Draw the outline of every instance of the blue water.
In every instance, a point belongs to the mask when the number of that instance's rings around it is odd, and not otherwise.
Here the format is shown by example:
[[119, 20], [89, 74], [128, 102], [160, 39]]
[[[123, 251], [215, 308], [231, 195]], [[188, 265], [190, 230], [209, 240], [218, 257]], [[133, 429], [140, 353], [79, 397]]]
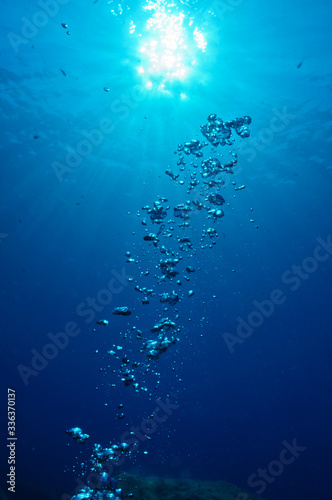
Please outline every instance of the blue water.
[[[162, 82], [160, 75], [149, 78], [137, 70], [145, 63], [138, 47], [146, 35], [146, 22], [151, 13], [142, 9], [146, 2], [126, 2], [120, 15], [117, 3], [64, 1], [49, 3], [54, 10], [40, 17], [41, 7], [36, 1], [1, 0], [1, 208], [0, 233], [1, 292], [1, 386], [2, 472], [0, 489], [7, 490], [7, 387], [16, 390], [16, 498], [38, 500], [74, 494], [77, 476], [86, 480], [92, 443], [119, 443], [124, 432], [137, 427], [169, 397], [174, 407], [148, 440], [144, 438], [114, 471], [229, 481], [271, 500], [330, 498], [331, 330], [330, 285], [332, 276], [331, 177], [332, 78], [330, 8], [327, 2], [230, 0], [177, 5], [203, 34], [207, 43], [205, 53], [195, 48], [195, 62], [184, 79]], [[202, 159], [183, 154], [186, 171], [179, 171], [177, 146], [193, 139], [205, 141], [200, 129], [212, 112], [225, 121], [250, 115], [250, 138], [236, 136], [233, 146], [203, 147], [204, 159], [221, 153], [228, 162], [230, 149], [239, 155], [233, 174], [219, 174], [225, 183], [218, 192], [226, 199], [222, 220], [207, 219], [207, 210], [193, 211], [188, 229], [180, 230], [172, 208], [191, 199], [205, 200], [199, 193], [204, 179], [191, 163]], [[178, 342], [150, 363], [150, 371], [145, 374], [146, 353], [136, 351], [148, 340], [156, 337], [149, 330], [165, 316], [176, 322]], [[146, 218], [148, 233], [160, 230], [141, 207], [152, 204], [161, 197], [166, 197], [175, 237], [161, 237], [157, 247], [143, 240]], [[181, 255], [177, 277], [157, 285], [162, 244]], [[49, 360], [33, 366], [33, 358], [51, 343], [50, 336], [66, 329], [76, 332], [62, 349], [53, 349]], [[118, 376], [123, 354], [143, 364], [134, 372], [140, 387], [125, 386]], [[117, 290], [97, 312], [82, 315], [89, 297], [95, 299], [114, 277]], [[76, 444], [64, 431], [77, 426], [92, 437], [85, 445]], [[182, 300], [165, 312], [158, 294], [175, 290]], [[156, 290], [148, 305], [141, 305], [142, 295], [133, 288], [137, 285]], [[220, 234], [212, 248], [200, 248], [213, 240], [200, 234], [211, 226]], [[77, 157], [77, 148], [86, 138], [98, 137], [87, 152]], [[179, 249], [178, 234], [190, 236], [194, 248]], [[132, 316], [113, 316], [113, 307], [129, 306]], [[187, 195], [187, 184], [195, 171], [200, 186]], [[187, 22], [188, 50], [194, 50], [192, 34]], [[181, 175], [176, 182], [164, 173], [167, 168]], [[120, 360], [106, 352], [121, 346]], [[132, 327], [143, 330], [144, 340], [137, 340]], [[196, 269], [186, 282], [188, 264]], [[95, 325], [101, 318], [110, 321], [108, 326]], [[128, 251], [138, 263], [126, 263]], [[239, 317], [248, 324], [239, 332]], [[136, 31], [130, 34], [130, 21], [136, 23]], [[75, 151], [76, 165], [67, 159]], [[268, 479], [257, 478], [265, 468]], [[263, 303], [266, 315], [256, 314]]]

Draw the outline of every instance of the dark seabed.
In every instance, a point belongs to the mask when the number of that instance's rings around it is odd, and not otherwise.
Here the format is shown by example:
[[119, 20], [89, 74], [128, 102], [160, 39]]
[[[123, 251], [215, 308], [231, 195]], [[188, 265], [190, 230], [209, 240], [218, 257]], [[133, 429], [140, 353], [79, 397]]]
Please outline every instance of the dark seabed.
[[331, 7], [328, 2], [241, 0], [186, 1], [28, 0], [1, 0], [0, 85], [1, 126], [0, 243], [1, 289], [1, 468], [0, 499], [35, 500], [173, 499], [200, 500], [314, 500], [330, 498], [331, 403], [332, 153], [332, 58]]

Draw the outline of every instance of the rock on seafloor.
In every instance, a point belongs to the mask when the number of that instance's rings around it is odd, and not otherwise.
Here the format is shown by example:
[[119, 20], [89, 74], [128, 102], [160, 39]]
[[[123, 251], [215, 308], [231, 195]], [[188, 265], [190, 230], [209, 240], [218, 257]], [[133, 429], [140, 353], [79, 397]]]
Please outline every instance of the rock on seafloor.
[[[264, 500], [255, 494], [250, 493], [232, 484], [221, 481], [207, 481], [191, 479], [175, 479], [134, 475], [127, 473], [123, 473], [116, 477], [118, 486], [123, 489], [124, 499], [133, 498], [133, 500]], [[132, 497], [127, 496], [132, 493]]]

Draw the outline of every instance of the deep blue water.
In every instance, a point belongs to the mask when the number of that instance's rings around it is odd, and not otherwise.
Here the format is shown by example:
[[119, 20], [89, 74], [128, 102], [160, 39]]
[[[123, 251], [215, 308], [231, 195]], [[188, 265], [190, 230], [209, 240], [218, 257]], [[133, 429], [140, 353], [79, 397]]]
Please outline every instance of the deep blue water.
[[[35, 1], [1, 0], [1, 187], [0, 254], [1, 276], [1, 435], [1, 489], [7, 490], [7, 387], [16, 389], [16, 499], [58, 498], [74, 493], [77, 476], [87, 477], [91, 444], [118, 443], [126, 430], [139, 426], [168, 396], [175, 407], [148, 440], [143, 440], [115, 471], [229, 481], [271, 500], [330, 498], [331, 328], [332, 229], [331, 225], [332, 117], [331, 7], [328, 2], [230, 0], [182, 4], [168, 9], [185, 14], [187, 48], [182, 50], [183, 59], [196, 60], [183, 79], [166, 79], [162, 89], [163, 76], [138, 72], [147, 63], [138, 48], [149, 35], [145, 23], [154, 11], [143, 11], [144, 2], [124, 2], [122, 15], [111, 2], [57, 1], [46, 5], [54, 9], [40, 17], [41, 5]], [[186, 170], [180, 171], [178, 145], [194, 139], [205, 141], [200, 129], [212, 112], [225, 121], [250, 115], [250, 137], [242, 139], [233, 131], [234, 145], [203, 148], [203, 159], [213, 156], [228, 162], [230, 149], [239, 156], [233, 174], [221, 172], [216, 178], [226, 183], [218, 188], [204, 189], [200, 158], [183, 154]], [[157, 336], [149, 330], [165, 316], [176, 322], [178, 342], [150, 363], [150, 371], [145, 374], [146, 352], [136, 352], [146, 341]], [[205, 198], [213, 191], [225, 197], [224, 218], [216, 220], [205, 208], [191, 212], [187, 229], [177, 228], [185, 219], [174, 218], [173, 207], [196, 199], [213, 208]], [[142, 207], [164, 197], [168, 198], [165, 231], [174, 226], [173, 237], [161, 236], [157, 246], [143, 240], [146, 219], [148, 233], [160, 230]], [[61, 332], [73, 322], [80, 331], [43, 366], [32, 366], [33, 357], [51, 343], [49, 335]], [[183, 257], [176, 267], [180, 275], [157, 285], [161, 245]], [[125, 386], [118, 376], [123, 354], [143, 364], [134, 371], [140, 387]], [[93, 313], [82, 315], [88, 298], [97, 298], [113, 279], [113, 295]], [[77, 426], [92, 437], [83, 447], [71, 440], [64, 430]], [[181, 302], [165, 311], [158, 294], [176, 290]], [[194, 46], [193, 25], [203, 33], [207, 44], [204, 53]], [[156, 295], [144, 306], [135, 285], [154, 289]], [[113, 307], [129, 306], [132, 316], [113, 316]], [[237, 332], [240, 316], [244, 322], [258, 321], [259, 326]], [[258, 469], [269, 469], [262, 491], [257, 484]], [[193, 247], [180, 250], [179, 236], [190, 237]], [[217, 239], [201, 236], [209, 226], [218, 230]], [[201, 182], [187, 194], [191, 173]], [[87, 153], [77, 156], [81, 142], [90, 139]], [[106, 352], [122, 345], [120, 361]], [[301, 449], [292, 456], [283, 452], [294, 443]], [[270, 312], [264, 316], [256, 314], [262, 302]], [[176, 182], [164, 173], [168, 169], [180, 175]], [[133, 326], [143, 331], [144, 339], [137, 341]], [[76, 153], [76, 167], [68, 161], [69, 151]], [[108, 326], [95, 325], [101, 318], [110, 321]], [[128, 251], [138, 263], [126, 263]], [[188, 276], [187, 265], [197, 270]], [[137, 26], [130, 34], [130, 21]]]

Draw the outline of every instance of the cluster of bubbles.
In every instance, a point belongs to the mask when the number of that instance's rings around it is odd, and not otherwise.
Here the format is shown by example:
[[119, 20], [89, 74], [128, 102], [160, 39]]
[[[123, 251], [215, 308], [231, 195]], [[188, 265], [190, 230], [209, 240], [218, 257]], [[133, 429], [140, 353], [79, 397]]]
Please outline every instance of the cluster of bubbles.
[[[176, 152], [178, 171], [174, 173], [168, 168], [165, 172], [171, 180], [186, 189], [186, 200], [171, 207], [166, 197], [160, 197], [150, 205], [142, 206], [144, 217], [137, 211], [137, 216], [141, 219], [142, 233], [141, 238], [148, 254], [149, 270], [141, 271], [138, 279], [130, 278], [138, 295], [137, 300], [144, 306], [159, 300], [163, 311], [151, 325], [149, 332], [144, 331], [133, 324], [125, 331], [120, 333], [124, 341], [128, 342], [127, 354], [123, 352], [123, 345], [115, 345], [106, 353], [119, 362], [119, 370], [114, 370], [112, 364], [101, 370], [107, 376], [108, 369], [117, 374], [124, 386], [133, 388], [137, 392], [145, 392], [152, 396], [152, 389], [147, 388], [144, 381], [146, 374], [150, 372], [159, 377], [156, 388], [160, 382], [160, 374], [155, 369], [160, 357], [186, 335], [185, 327], [179, 323], [179, 313], [178, 304], [194, 295], [194, 288], [180, 293], [183, 281], [189, 282], [196, 272], [195, 267], [187, 263], [200, 249], [213, 248], [218, 239], [218, 228], [225, 214], [223, 208], [229, 205], [219, 191], [225, 184], [225, 176], [232, 174], [237, 163], [237, 155], [233, 150], [229, 151], [230, 159], [224, 163], [220, 162], [221, 155], [217, 154], [217, 146], [233, 146], [235, 142], [234, 133], [242, 139], [249, 137], [249, 126], [251, 118], [246, 116], [225, 122], [214, 113], [208, 117], [206, 124], [200, 127], [205, 140], [201, 141], [196, 139], [179, 146]], [[93, 446], [91, 457], [91, 470], [101, 471], [104, 464], [110, 461], [115, 464], [123, 455], [129, 455], [131, 451], [128, 443], [120, 443], [103, 449], [98, 443]], [[117, 500], [121, 498], [121, 490], [117, 489], [113, 478], [104, 476], [104, 481], [93, 490], [86, 488], [71, 500], [90, 499], [110, 499]], [[147, 255], [143, 252], [139, 255], [132, 256], [133, 252], [137, 252], [135, 243], [134, 250], [125, 252], [127, 262], [131, 265], [142, 265]], [[67, 433], [77, 442], [83, 444], [89, 437], [79, 428], [71, 428]], [[113, 309], [113, 315], [125, 317], [131, 316], [132, 312], [128, 306], [120, 306]], [[149, 287], [139, 282], [149, 275], [154, 268], [155, 285]], [[210, 148], [215, 155], [203, 159], [204, 148]], [[110, 322], [106, 319], [100, 319], [96, 323], [101, 326], [108, 327]], [[123, 403], [117, 406], [122, 411], [116, 416], [119, 420], [124, 419]], [[200, 224], [192, 224], [195, 213], [200, 216]], [[233, 181], [233, 188], [241, 192], [245, 185], [237, 186]], [[191, 157], [195, 159], [187, 165], [186, 157]], [[157, 287], [163, 287], [159, 294], [155, 291]], [[182, 262], [186, 255], [186, 265]], [[117, 384], [108, 384], [111, 388]], [[136, 315], [134, 321], [139, 319]]]
[[81, 428], [77, 427], [75, 427], [65, 431], [72, 439], [81, 444], [84, 444], [86, 440], [90, 438], [91, 437], [87, 434], [84, 434]]
[[80, 489], [76, 495], [71, 500], [123, 500], [122, 490], [119, 488], [117, 488], [116, 481], [110, 475], [105, 472], [101, 472], [99, 478], [98, 484], [93, 488], [86, 486]]

